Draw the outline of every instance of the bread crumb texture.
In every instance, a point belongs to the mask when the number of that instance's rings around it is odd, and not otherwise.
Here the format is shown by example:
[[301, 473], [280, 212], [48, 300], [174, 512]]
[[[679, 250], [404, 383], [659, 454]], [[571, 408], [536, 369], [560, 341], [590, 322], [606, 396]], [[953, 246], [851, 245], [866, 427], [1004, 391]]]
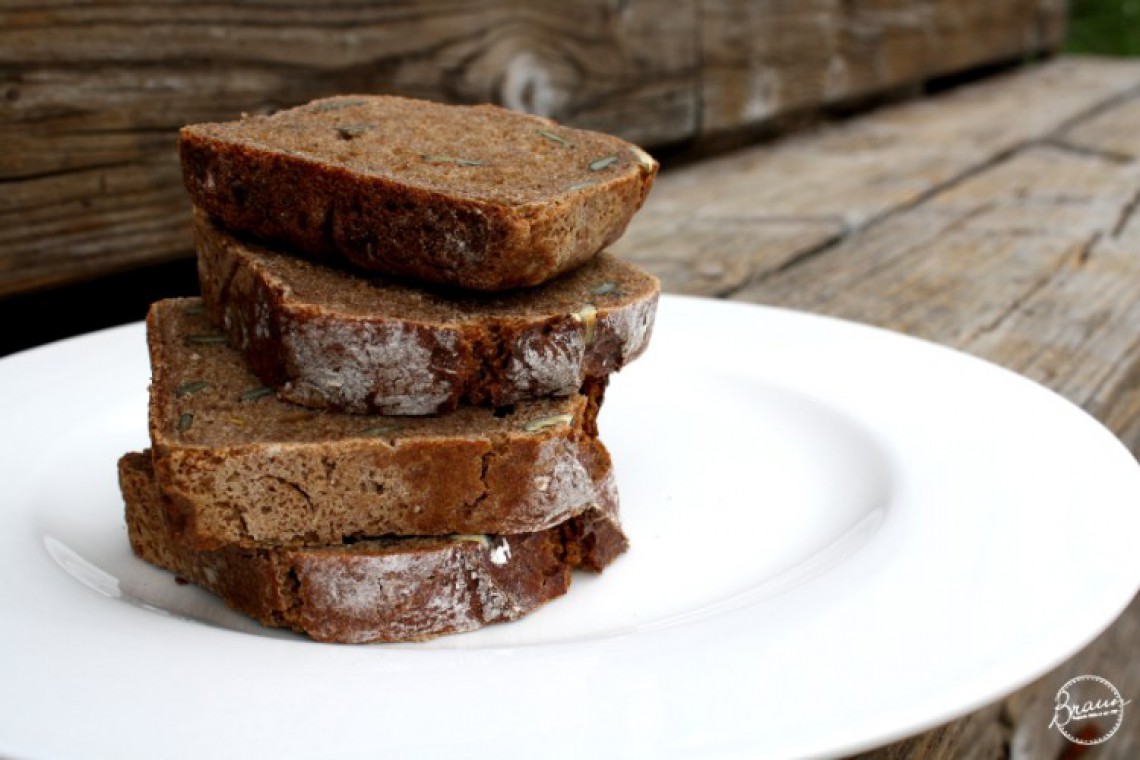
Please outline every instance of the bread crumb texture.
[[251, 116], [233, 122], [191, 125], [181, 130], [179, 148], [185, 185], [194, 203], [231, 230], [288, 247], [305, 257], [341, 259], [361, 269], [476, 290], [497, 291], [539, 284], [586, 261], [619, 238], [651, 189], [659, 165], [637, 146], [610, 135], [565, 127], [545, 119], [490, 106], [453, 106], [389, 96], [347, 96], [316, 102], [269, 116]]

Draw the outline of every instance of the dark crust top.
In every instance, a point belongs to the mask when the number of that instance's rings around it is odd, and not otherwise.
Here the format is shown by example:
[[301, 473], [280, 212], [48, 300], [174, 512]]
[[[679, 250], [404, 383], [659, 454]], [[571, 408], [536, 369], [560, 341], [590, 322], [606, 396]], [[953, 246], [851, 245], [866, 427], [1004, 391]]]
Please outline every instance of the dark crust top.
[[497, 291], [539, 284], [588, 260], [619, 237], [651, 188], [658, 166], [643, 150], [613, 137], [572, 129], [491, 106], [459, 107], [384, 96], [344, 96], [264, 117], [251, 117], [235, 123], [190, 126], [182, 129], [179, 146], [184, 182], [193, 201], [228, 228], [314, 259], [342, 259], [362, 269], [474, 290]]

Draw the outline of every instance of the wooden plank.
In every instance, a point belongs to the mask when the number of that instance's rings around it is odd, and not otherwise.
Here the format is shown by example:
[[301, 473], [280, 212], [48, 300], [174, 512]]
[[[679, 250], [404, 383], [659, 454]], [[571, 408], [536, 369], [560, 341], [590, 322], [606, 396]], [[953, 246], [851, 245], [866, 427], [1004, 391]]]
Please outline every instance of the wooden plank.
[[696, 119], [694, 3], [617, 6], [604, 0], [582, 3], [569, 15], [559, 2], [532, 3], [505, 0], [480, 4], [404, 2], [380, 4], [356, 1], [329, 7], [307, 3], [202, 5], [155, 2], [107, 5], [66, 4], [48, 13], [38, 7], [0, 11], [0, 63], [3, 73], [1, 122], [31, 141], [47, 140], [34, 165], [10, 166], [11, 154], [0, 165], [0, 177], [51, 171], [51, 157], [73, 150], [67, 138], [76, 137], [79, 151], [110, 130], [113, 152], [125, 136], [146, 130], [169, 130], [194, 121], [233, 117], [243, 111], [268, 111], [339, 91], [383, 91], [455, 102], [495, 102], [649, 142], [676, 140], [692, 135]]
[[1096, 243], [1114, 228], [1140, 188], [1140, 165], [1106, 162], [1098, 158], [1042, 146], [1028, 148], [932, 198], [908, 212], [886, 220], [815, 257], [735, 294], [735, 298], [771, 303], [863, 321], [962, 348], [1010, 366], [1081, 404], [1092, 404], [1094, 390], [1104, 390], [1108, 373], [1121, 369], [1087, 354], [1092, 349], [1114, 357], [1126, 355], [1136, 339], [1107, 321], [1135, 316], [1140, 325], [1140, 258]]
[[[723, 294], [782, 266], [832, 240], [913, 205], [1022, 146], [1052, 137], [1075, 119], [1131, 97], [1140, 83], [1140, 67], [1136, 63], [1098, 60], [1061, 59], [937, 96], [882, 110], [857, 119], [767, 145], [753, 147], [664, 174], [615, 250], [655, 272], [670, 291], [699, 294]], [[700, 279], [688, 276], [701, 261], [729, 262], [718, 282], [715, 266], [704, 268]], [[736, 245], [731, 238], [748, 224], [755, 230], [744, 246]], [[701, 251], [680, 268], [673, 261], [685, 261], [684, 250]], [[956, 196], [950, 195], [937, 206], [943, 216]], [[910, 223], [919, 227], [943, 222], [940, 217]]]
[[708, 219], [692, 218], [672, 219], [665, 215], [646, 214], [612, 250], [618, 254], [635, 261], [658, 276], [666, 290], [704, 296], [723, 296], [743, 287], [761, 273], [777, 269], [810, 250], [837, 239], [844, 232], [840, 220], [817, 219], [741, 218]]
[[700, 7], [704, 79], [701, 118], [701, 131], [711, 133], [754, 126], [778, 115], [886, 91], [988, 63], [1017, 60], [1036, 52], [1055, 49], [1060, 43], [1065, 10], [1063, 4], [1050, 0], [931, 0], [779, 1], [743, 3], [732, 0], [708, 0]]
[[[1119, 204], [1114, 215], [1111, 208], [1089, 208], [1093, 223], [1086, 255], [1073, 267], [1028, 296], [994, 329], [976, 338], [968, 349], [998, 359], [1076, 401], [1118, 435], [1133, 452], [1140, 452], [1140, 337], [1134, 328], [1140, 324], [1140, 214], [1136, 213], [1140, 182], [1133, 179], [1132, 195]], [[1051, 716], [1057, 688], [1070, 678], [1084, 673], [1104, 674], [1125, 694], [1140, 694], [1140, 668], [1136, 668], [1136, 646], [1140, 638], [1140, 596], [1112, 627], [1081, 653], [1006, 700], [1005, 708], [1014, 729], [1010, 740], [1012, 758], [1059, 757], [1071, 748], [1041, 717]], [[1120, 177], [1140, 174], [1140, 153], [1131, 153], [1132, 160], [1123, 160], [1136, 124], [1136, 100], [1131, 100], [1077, 124], [1067, 135], [1099, 150], [1082, 158], [1097, 170]], [[1140, 730], [1132, 724], [1097, 749], [1097, 757], [1122, 759], [1140, 757]], [[1107, 207], [1115, 206], [1121, 197], [1109, 192], [1116, 200], [1101, 199]], [[1088, 197], [1081, 205], [1090, 206]]]
[[[1134, 452], [1140, 452], [1140, 203], [1140, 162], [1136, 128], [1140, 64], [1063, 61], [921, 102], [888, 108], [831, 128], [673, 172], [662, 178], [643, 215], [660, 229], [657, 238], [633, 224], [627, 256], [652, 264], [661, 248], [683, 263], [686, 247], [698, 263], [715, 240], [715, 261], [751, 261], [753, 282], [731, 294], [736, 299], [808, 310], [888, 327], [950, 345], [1014, 369], [1064, 395], [1100, 420]], [[1071, 756], [1074, 747], [1049, 726], [1057, 689], [1071, 677], [1089, 672], [1109, 678], [1127, 695], [1140, 693], [1140, 668], [1135, 667], [1140, 614], [1138, 597], [1119, 620], [1080, 653], [1008, 698], [929, 732], [860, 756], [866, 758], [1027, 758]], [[741, 279], [740, 272], [727, 273], [719, 283], [693, 265], [669, 268], [665, 282], [676, 291], [723, 292]], [[765, 221], [777, 221], [788, 230], [832, 223], [828, 233], [802, 242], [800, 254], [788, 249], [788, 241], [730, 234], [737, 227], [761, 228]], [[1140, 754], [1140, 726], [1132, 724], [1094, 751], [1097, 757], [1123, 759]], [[768, 260], [756, 247], [772, 249]]]
[[1049, 135], [1072, 119], [1140, 88], [1140, 71], [1134, 63], [1105, 60], [1064, 59], [991, 79], [980, 84], [884, 110], [859, 119], [769, 145], [742, 150], [686, 168], [678, 177], [663, 177], [651, 197], [646, 211], [714, 217], [761, 213], [780, 216], [826, 216], [842, 218], [855, 228], [887, 211], [911, 203], [963, 173], [1032, 140]]
[[[1055, 47], [1063, 24], [1062, 4], [1040, 0], [953, 3], [946, 0], [813, 0], [809, 2], [726, 0], [585, 0], [570, 13], [557, 1], [485, 0], [480, 3], [348, 0], [328, 6], [291, 0], [202, 5], [150, 0], [138, 3], [5, 3], [0, 12], [0, 195], [0, 224], [17, 224], [31, 208], [39, 209], [33, 232], [0, 239], [0, 296], [190, 252], [184, 199], [165, 185], [175, 179], [172, 137], [181, 124], [231, 118], [242, 112], [266, 112], [335, 92], [380, 91], [459, 102], [490, 101], [618, 134], [648, 145], [660, 145], [762, 123], [772, 117], [914, 82], [967, 65]], [[804, 232], [763, 227], [778, 247], [815, 245], [828, 234], [829, 221], [808, 223]], [[751, 89], [775, 76], [779, 79], [779, 103], [759, 109], [747, 105]], [[149, 188], [111, 202], [100, 189], [142, 182]], [[725, 261], [728, 277], [763, 266], [763, 254], [745, 267]], [[65, 187], [66, 201], [52, 193]]]
[[0, 12], [0, 167], [0, 296], [191, 253], [187, 199], [182, 191], [173, 146], [177, 128], [186, 123], [233, 118], [242, 112], [267, 112], [324, 95], [347, 91], [388, 92], [459, 102], [492, 101], [651, 143], [691, 137], [697, 124], [695, 1], [631, 4], [589, 0], [567, 13], [562, 3], [503, 0], [482, 3], [350, 2], [329, 5], [296, 2], [207, 5], [152, 2], [125, 4], [7, 4]]
[[37, 287], [45, 287], [65, 281], [186, 256], [190, 242], [190, 210], [177, 165], [167, 162], [157, 166], [145, 164], [112, 165], [38, 177], [4, 188], [0, 210], [0, 296]]
[[[1136, 209], [1140, 188], [1140, 162], [1094, 151], [1068, 149], [1049, 136], [931, 196], [915, 207], [888, 218], [735, 295], [741, 299], [807, 309], [888, 327], [953, 345], [1021, 372], [1061, 393], [1100, 419], [1136, 452], [1140, 449], [1140, 304], [1140, 222]], [[1004, 737], [1014, 758], [1059, 757], [1072, 747], [1049, 726], [1056, 691], [1068, 678], [1085, 673], [1103, 674], [1127, 694], [1140, 693], [1140, 669], [1135, 668], [1135, 647], [1140, 631], [1140, 602], [1137, 598], [1120, 619], [1084, 651], [1004, 701], [934, 732], [870, 753], [868, 757], [920, 757], [943, 758], [996, 756], [993, 737]], [[1088, 123], [1103, 135], [1124, 135], [1134, 122], [1133, 101], [1124, 100], [1075, 124], [1068, 134], [1081, 134]], [[1140, 732], [1132, 729], [1098, 748], [1098, 757], [1131, 758], [1140, 748]]]
[[1133, 160], [1140, 157], [1140, 97], [1135, 97], [1120, 106], [1076, 124], [1058, 136], [1058, 141], [1075, 148], [1098, 152], [1110, 159], [1123, 160]]

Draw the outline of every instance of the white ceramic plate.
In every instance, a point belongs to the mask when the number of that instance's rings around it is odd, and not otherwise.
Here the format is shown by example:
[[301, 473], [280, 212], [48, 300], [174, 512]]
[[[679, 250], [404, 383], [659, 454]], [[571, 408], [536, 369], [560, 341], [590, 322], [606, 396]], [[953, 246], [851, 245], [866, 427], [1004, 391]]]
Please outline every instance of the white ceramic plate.
[[140, 324], [94, 334], [0, 360], [0, 463], [4, 482], [0, 526], [0, 754], [21, 757], [646, 757], [783, 756], [857, 751], [938, 724], [1006, 694], [1068, 657], [1110, 623], [1138, 589], [1140, 468], [1118, 440], [1073, 405], [1018, 376], [943, 348], [863, 326], [785, 311], [699, 300], [664, 298], [651, 351], [613, 380], [600, 426], [616, 462], [632, 549], [600, 578], [579, 577], [569, 595], [522, 621], [416, 646], [332, 646], [258, 628], [205, 594], [130, 556], [114, 471], [119, 454], [145, 446], [147, 363]]

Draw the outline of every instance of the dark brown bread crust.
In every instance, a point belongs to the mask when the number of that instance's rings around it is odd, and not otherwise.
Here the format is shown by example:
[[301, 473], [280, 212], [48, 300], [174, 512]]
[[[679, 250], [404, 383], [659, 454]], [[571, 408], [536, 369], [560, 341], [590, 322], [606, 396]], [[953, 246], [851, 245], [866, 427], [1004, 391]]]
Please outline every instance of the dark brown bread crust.
[[159, 485], [167, 496], [171, 519], [183, 541], [200, 550], [225, 545], [326, 545], [359, 536], [532, 532], [552, 527], [612, 496], [615, 489], [609, 455], [596, 437], [595, 419], [601, 387], [590, 388], [593, 395], [521, 403], [508, 412], [466, 406], [446, 416], [398, 418], [320, 412], [280, 401], [251, 374], [237, 352], [229, 348], [202, 314], [197, 298], [156, 302], [147, 317], [151, 360], [150, 438]]
[[245, 243], [220, 230], [200, 211], [195, 223], [201, 288], [208, 315], [215, 324], [222, 325], [231, 345], [241, 350], [254, 372], [283, 399], [315, 408], [395, 415], [421, 415], [452, 411], [461, 403], [503, 406], [544, 396], [573, 394], [590, 378], [603, 378], [639, 356], [648, 345], [659, 295], [658, 280], [635, 267], [603, 253], [581, 267], [537, 288], [500, 295], [440, 293], [378, 277], [366, 278]]
[[[298, 549], [225, 547], [201, 552], [184, 547], [167, 525], [149, 454], [132, 452], [119, 459], [119, 479], [126, 506], [127, 531], [135, 554], [217, 594], [231, 607], [269, 626], [290, 628], [325, 642], [355, 643], [420, 640], [518, 618], [567, 591], [574, 566], [599, 570], [625, 549], [625, 538], [609, 506], [545, 531], [514, 536], [480, 536], [367, 540], [344, 545]], [[586, 535], [602, 537], [603, 542], [578, 543]]]
[[181, 132], [179, 146], [185, 184], [194, 202], [229, 228], [312, 257], [344, 259], [364, 269], [469, 289], [494, 291], [538, 284], [587, 260], [620, 237], [652, 186], [659, 165], [641, 149], [612, 136], [564, 127], [551, 121], [490, 106], [450, 106], [395, 97], [354, 95], [318, 101], [269, 116], [246, 117], [236, 122], [187, 126]]

